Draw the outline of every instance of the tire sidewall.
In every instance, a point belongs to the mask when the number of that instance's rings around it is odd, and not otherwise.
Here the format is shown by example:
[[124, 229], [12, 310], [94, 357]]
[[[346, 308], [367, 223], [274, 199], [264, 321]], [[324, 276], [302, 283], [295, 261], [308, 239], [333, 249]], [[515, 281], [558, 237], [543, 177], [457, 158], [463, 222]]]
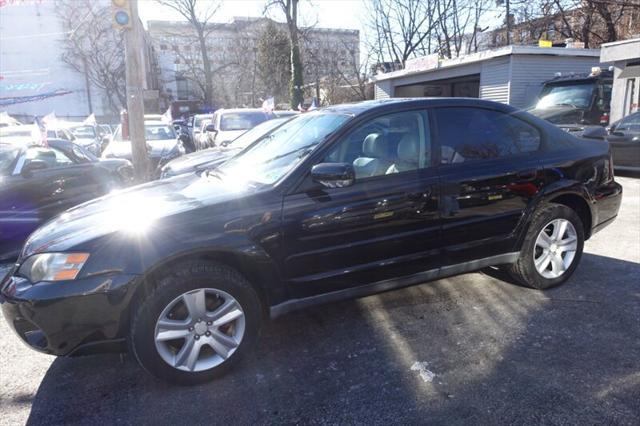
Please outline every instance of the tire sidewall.
[[[225, 373], [246, 354], [250, 351], [258, 337], [261, 323], [261, 312], [258, 298], [248, 282], [233, 270], [222, 265], [199, 262], [194, 262], [180, 266], [171, 274], [159, 280], [157, 286], [138, 308], [131, 327], [130, 344], [136, 358], [142, 367], [153, 375], [163, 380], [177, 384], [190, 385], [209, 381]], [[245, 330], [241, 343], [230, 357], [218, 366], [199, 372], [188, 372], [176, 369], [164, 361], [156, 349], [155, 340], [155, 331], [156, 323], [161, 313], [167, 305], [184, 293], [203, 288], [212, 288], [224, 291], [234, 297], [240, 305], [245, 316]]]
[[[537, 289], [547, 289], [560, 285], [570, 278], [579, 264], [582, 256], [584, 245], [584, 228], [581, 220], [575, 211], [563, 205], [555, 204], [546, 204], [535, 216], [531, 224], [523, 245], [518, 263], [521, 277], [517, 277], [525, 280], [524, 284]], [[534, 261], [534, 253], [536, 241], [540, 232], [554, 219], [566, 219], [572, 224], [576, 231], [577, 239], [577, 246], [575, 256], [569, 268], [559, 277], [552, 279], [545, 278], [537, 271]]]

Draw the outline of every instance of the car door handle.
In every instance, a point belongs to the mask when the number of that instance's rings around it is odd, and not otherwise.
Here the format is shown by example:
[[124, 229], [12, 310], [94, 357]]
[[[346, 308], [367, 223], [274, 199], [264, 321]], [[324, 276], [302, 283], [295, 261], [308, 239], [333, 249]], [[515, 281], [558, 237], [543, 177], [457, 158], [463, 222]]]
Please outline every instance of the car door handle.
[[407, 198], [412, 201], [416, 201], [430, 198], [432, 192], [431, 189], [428, 189], [423, 192], [421, 192], [407, 193]]
[[530, 181], [534, 180], [537, 176], [537, 170], [534, 169], [532, 170], [521, 171], [516, 174], [517, 178], [522, 181]]

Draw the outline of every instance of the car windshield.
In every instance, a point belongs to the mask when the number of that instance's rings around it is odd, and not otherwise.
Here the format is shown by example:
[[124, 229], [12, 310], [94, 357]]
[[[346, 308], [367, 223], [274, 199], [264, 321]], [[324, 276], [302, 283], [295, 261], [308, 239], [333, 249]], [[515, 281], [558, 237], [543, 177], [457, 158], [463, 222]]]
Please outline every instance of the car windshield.
[[0, 144], [0, 176], [9, 174], [11, 165], [15, 160], [20, 150], [17, 146], [10, 144]]
[[248, 146], [259, 138], [263, 136], [275, 128], [283, 124], [287, 119], [282, 118], [280, 119], [275, 119], [269, 120], [258, 125], [252, 129], [244, 133], [240, 136], [233, 140], [229, 145], [233, 148], [241, 148], [243, 149]]
[[145, 137], [147, 141], [162, 140], [176, 139], [177, 136], [173, 127], [169, 125], [145, 125]]
[[218, 171], [225, 177], [237, 182], [253, 182], [268, 185], [276, 182], [306, 158], [328, 135], [336, 130], [350, 118], [350, 116], [341, 114], [316, 112], [318, 113], [309, 113], [295, 118], [283, 125], [219, 167]]
[[570, 106], [576, 108], [588, 108], [591, 102], [593, 93], [596, 87], [595, 83], [591, 82], [573, 83], [565, 85], [549, 85], [545, 87], [537, 104], [535, 109], [545, 109], [560, 106]]
[[96, 136], [95, 130], [93, 126], [87, 126], [89, 125], [85, 126], [81, 126], [75, 127], [70, 128], [71, 132], [78, 138], [95, 138]]
[[[151, 142], [161, 140], [171, 140], [177, 138], [175, 131], [172, 126], [168, 125], [158, 124], [145, 124], [145, 138], [147, 142]], [[121, 126], [119, 126], [114, 136], [114, 141], [123, 141], [122, 136], [121, 130]]]
[[202, 125], [202, 120], [206, 118], [203, 116], [195, 116], [194, 119], [193, 124], [193, 128], [196, 129], [200, 129], [201, 123]]
[[233, 131], [250, 129], [267, 120], [266, 114], [258, 111], [242, 111], [240, 112], [230, 112], [222, 114], [220, 120], [220, 131]]

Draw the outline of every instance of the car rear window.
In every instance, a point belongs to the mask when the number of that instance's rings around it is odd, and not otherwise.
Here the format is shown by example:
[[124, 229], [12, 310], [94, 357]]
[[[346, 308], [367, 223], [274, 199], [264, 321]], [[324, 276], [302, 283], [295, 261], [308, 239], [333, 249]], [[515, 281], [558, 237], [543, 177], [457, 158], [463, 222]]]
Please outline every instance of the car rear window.
[[522, 120], [509, 114], [493, 110], [467, 107], [452, 107], [450, 108], [438, 108], [435, 112], [438, 128], [438, 133], [441, 149], [441, 162], [444, 164], [493, 159], [537, 151], [540, 147], [541, 135], [536, 128]]
[[238, 112], [236, 113], [225, 113], [221, 116], [220, 123], [220, 130], [225, 131], [245, 130], [250, 129], [267, 120], [266, 114], [259, 112]]

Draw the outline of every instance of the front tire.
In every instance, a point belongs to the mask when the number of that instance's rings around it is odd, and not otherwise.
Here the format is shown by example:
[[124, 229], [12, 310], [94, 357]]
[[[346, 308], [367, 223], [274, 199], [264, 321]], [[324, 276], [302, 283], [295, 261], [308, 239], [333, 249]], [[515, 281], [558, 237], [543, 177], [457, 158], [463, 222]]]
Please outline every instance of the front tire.
[[249, 282], [234, 269], [219, 263], [203, 261], [189, 261], [172, 268], [170, 273], [158, 280], [152, 292], [144, 300], [135, 313], [130, 335], [130, 346], [136, 358], [143, 368], [156, 377], [172, 383], [190, 385], [206, 382], [222, 375], [251, 350], [257, 339], [261, 325], [261, 306], [258, 296]]
[[549, 203], [540, 208], [534, 215], [517, 261], [509, 267], [509, 273], [520, 284], [533, 288], [543, 290], [557, 286], [565, 282], [574, 272], [581, 258], [584, 244], [584, 230], [582, 222], [574, 210], [564, 205]]

